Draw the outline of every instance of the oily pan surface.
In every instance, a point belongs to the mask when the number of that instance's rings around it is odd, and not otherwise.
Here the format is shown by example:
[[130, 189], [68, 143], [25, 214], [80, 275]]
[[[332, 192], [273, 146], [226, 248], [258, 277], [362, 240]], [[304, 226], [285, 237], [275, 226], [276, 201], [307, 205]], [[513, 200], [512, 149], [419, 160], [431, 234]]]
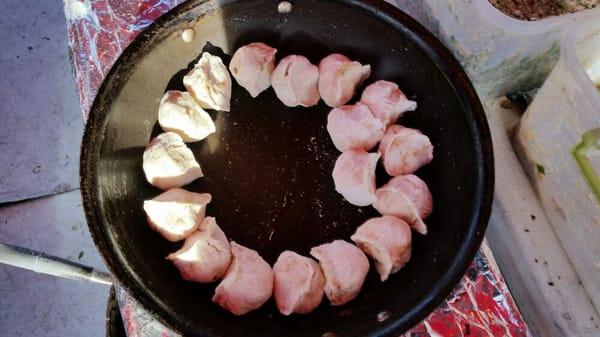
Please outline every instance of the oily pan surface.
[[[481, 145], [476, 123], [489, 137], [480, 113], [473, 91], [454, 61], [437, 57], [439, 45], [428, 34], [418, 38], [411, 30], [426, 34], [404, 15], [404, 26], [366, 4], [357, 6], [353, 1], [297, 1], [291, 14], [280, 15], [271, 1], [227, 2], [222, 9], [215, 9], [215, 2], [189, 1], [155, 23], [126, 50], [103, 84], [91, 113], [82, 154], [82, 184], [87, 216], [94, 239], [113, 273], [143, 305], [169, 326], [190, 335], [241, 336], [316, 335], [333, 332], [341, 336], [379, 335], [407, 329], [447, 296], [466, 268], [480, 242], [487, 220], [491, 190], [491, 157], [484, 158], [482, 147], [489, 147], [488, 138]], [[150, 138], [161, 132], [157, 122], [158, 103], [165, 90], [182, 88], [181, 79], [203, 49], [222, 56], [227, 65], [234, 49], [252, 41], [262, 41], [279, 49], [278, 58], [294, 53], [305, 55], [314, 63], [334, 51], [371, 65], [373, 72], [366, 84], [382, 79], [396, 82], [409, 98], [418, 101], [418, 110], [407, 113], [400, 123], [418, 128], [431, 138], [434, 148], [434, 161], [416, 173], [428, 183], [434, 199], [434, 212], [427, 220], [430, 232], [426, 237], [413, 233], [413, 257], [407, 266], [382, 284], [372, 268], [359, 297], [345, 306], [331, 307], [326, 301], [310, 315], [282, 317], [271, 300], [261, 309], [241, 317], [232, 316], [210, 301], [215, 286], [185, 282], [165, 256], [179, 248], [181, 243], [169, 243], [147, 226], [141, 203], [161, 193], [146, 182], [141, 167], [143, 150]], [[206, 213], [214, 217], [230, 239], [257, 250], [271, 265], [286, 248], [306, 255], [312, 246], [349, 237], [363, 221], [378, 214], [370, 207], [359, 208], [348, 204], [334, 189], [331, 172], [338, 153], [326, 132], [326, 117], [330, 109], [322, 102], [314, 108], [286, 108], [270, 89], [253, 100], [246, 91], [234, 83], [230, 112], [211, 112], [218, 131], [201, 142], [189, 144], [206, 175], [184, 188], [196, 192], [209, 192], [214, 197]], [[183, 43], [177, 32], [194, 26], [197, 38], [190, 44]], [[390, 313], [385, 322], [377, 322], [377, 315], [384, 310]], [[384, 184], [386, 175], [378, 167], [378, 185]]]

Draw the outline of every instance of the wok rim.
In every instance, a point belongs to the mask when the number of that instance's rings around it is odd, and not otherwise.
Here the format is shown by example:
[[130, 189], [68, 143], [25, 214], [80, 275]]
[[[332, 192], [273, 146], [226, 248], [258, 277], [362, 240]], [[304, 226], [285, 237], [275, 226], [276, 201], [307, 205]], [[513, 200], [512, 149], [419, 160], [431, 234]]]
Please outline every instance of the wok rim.
[[[475, 162], [478, 178], [475, 184], [474, 211], [469, 219], [471, 223], [463, 242], [454, 259], [447, 268], [449, 272], [433, 287], [428, 295], [423, 297], [416, 306], [403, 315], [378, 326], [370, 335], [383, 336], [405, 332], [424, 319], [448, 297], [467, 271], [482, 242], [491, 212], [494, 187], [494, 163], [492, 142], [489, 128], [483, 107], [473, 86], [465, 72], [453, 55], [443, 44], [419, 23], [397, 8], [381, 0], [330, 0], [336, 2], [346, 3], [367, 11], [366, 15], [372, 15], [391, 23], [402, 26], [414, 36], [414, 42], [421, 48], [427, 48], [431, 50], [442, 73], [447, 76], [464, 108], [474, 147]], [[152, 294], [127, 271], [119, 262], [119, 249], [111, 244], [107, 234], [99, 224], [103, 215], [99, 212], [97, 190], [97, 160], [99, 152], [95, 141], [100, 131], [96, 127], [105, 123], [107, 114], [102, 111], [102, 100], [108, 91], [110, 82], [120, 75], [118, 64], [144, 46], [154, 34], [160, 31], [163, 24], [176, 19], [189, 9], [212, 1], [206, 0], [198, 2], [183, 2], [160, 17], [138, 34], [135, 38], [123, 51], [106, 75], [90, 108], [81, 145], [80, 174], [80, 187], [86, 219], [93, 241], [119, 286], [126, 290], [136, 301], [156, 319], [166, 326], [184, 335], [203, 336], [216, 336], [208, 332], [201, 332], [177, 319], [177, 314], [160, 304]], [[241, 0], [224, 0], [218, 7], [235, 3]]]

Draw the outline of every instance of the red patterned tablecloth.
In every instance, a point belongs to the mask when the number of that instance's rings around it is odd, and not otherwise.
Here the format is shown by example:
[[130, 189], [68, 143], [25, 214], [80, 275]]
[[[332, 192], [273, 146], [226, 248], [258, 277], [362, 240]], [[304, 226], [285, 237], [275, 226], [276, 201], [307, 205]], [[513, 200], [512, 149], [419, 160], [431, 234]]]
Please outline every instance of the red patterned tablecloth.
[[[122, 51], [140, 31], [161, 15], [182, 1], [178, 0], [64, 0], [68, 29], [70, 50], [83, 114], [85, 120], [98, 88], [105, 75]], [[529, 336], [529, 331], [496, 265], [491, 252], [484, 243], [461, 282], [447, 299], [425, 320], [406, 333], [405, 336], [426, 337], [451, 336]], [[177, 336], [155, 320], [141, 308], [138, 303], [117, 286], [117, 296], [128, 337]]]

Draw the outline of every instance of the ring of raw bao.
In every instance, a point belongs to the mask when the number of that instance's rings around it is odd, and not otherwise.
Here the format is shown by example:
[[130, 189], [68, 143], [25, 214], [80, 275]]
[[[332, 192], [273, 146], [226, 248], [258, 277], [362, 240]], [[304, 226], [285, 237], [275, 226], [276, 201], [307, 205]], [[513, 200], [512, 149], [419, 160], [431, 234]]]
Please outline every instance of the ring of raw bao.
[[[181, 187], [204, 175], [186, 142], [200, 141], [215, 131], [215, 125], [204, 109], [229, 111], [232, 81], [229, 72], [220, 58], [205, 52], [195, 66], [182, 80], [187, 92], [167, 91], [161, 101], [158, 113], [159, 124], [165, 132], [152, 139], [144, 152], [143, 169], [149, 183], [166, 191], [143, 205], [150, 227], [171, 241], [185, 240], [182, 248], [166, 257], [179, 269], [182, 279], [203, 283], [221, 280], [214, 293], [212, 301], [236, 315], [241, 315], [260, 307], [273, 295], [280, 312], [285, 315], [311, 312], [321, 303], [324, 293], [332, 305], [342, 305], [355, 298], [361, 289], [369, 268], [368, 256], [372, 258], [382, 281], [403, 267], [411, 257], [411, 228], [424, 235], [428, 230], [423, 220], [432, 212], [432, 198], [426, 184], [412, 173], [433, 159], [433, 147], [429, 139], [418, 130], [395, 124], [405, 111], [416, 110], [416, 102], [407, 99], [395, 83], [379, 80], [366, 87], [357, 104], [344, 105], [353, 98], [356, 89], [370, 76], [371, 68], [340, 54], [331, 54], [314, 66], [305, 56], [288, 55], [275, 64], [276, 49], [258, 41], [239, 48], [233, 56], [228, 69], [236, 80], [253, 98], [272, 86], [278, 98], [287, 106], [314, 106], [321, 100], [333, 108], [328, 116], [327, 129], [335, 146], [341, 153], [335, 164], [332, 175], [336, 190], [349, 202], [357, 206], [371, 205], [383, 216], [370, 219], [360, 226], [350, 238], [354, 243], [338, 240], [312, 248], [309, 253], [317, 260], [287, 250], [281, 254], [272, 268], [256, 251], [229, 240], [212, 217], [205, 217], [206, 206], [211, 200], [211, 195], [185, 191]], [[386, 172], [393, 178], [382, 187], [375, 188], [375, 167], [381, 157]], [[368, 152], [378, 144], [377, 152]]]

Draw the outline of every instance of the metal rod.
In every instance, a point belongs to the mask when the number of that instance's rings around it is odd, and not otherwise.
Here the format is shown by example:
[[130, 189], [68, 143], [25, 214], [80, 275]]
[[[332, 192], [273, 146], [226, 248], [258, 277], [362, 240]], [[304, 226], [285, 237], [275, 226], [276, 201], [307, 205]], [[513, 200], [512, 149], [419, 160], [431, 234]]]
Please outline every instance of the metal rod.
[[40, 273], [68, 279], [86, 281], [109, 285], [112, 285], [112, 278], [110, 274], [98, 271], [91, 267], [87, 266], [64, 259], [48, 255], [41, 252], [7, 244], [0, 243], [0, 263], [6, 264]]

